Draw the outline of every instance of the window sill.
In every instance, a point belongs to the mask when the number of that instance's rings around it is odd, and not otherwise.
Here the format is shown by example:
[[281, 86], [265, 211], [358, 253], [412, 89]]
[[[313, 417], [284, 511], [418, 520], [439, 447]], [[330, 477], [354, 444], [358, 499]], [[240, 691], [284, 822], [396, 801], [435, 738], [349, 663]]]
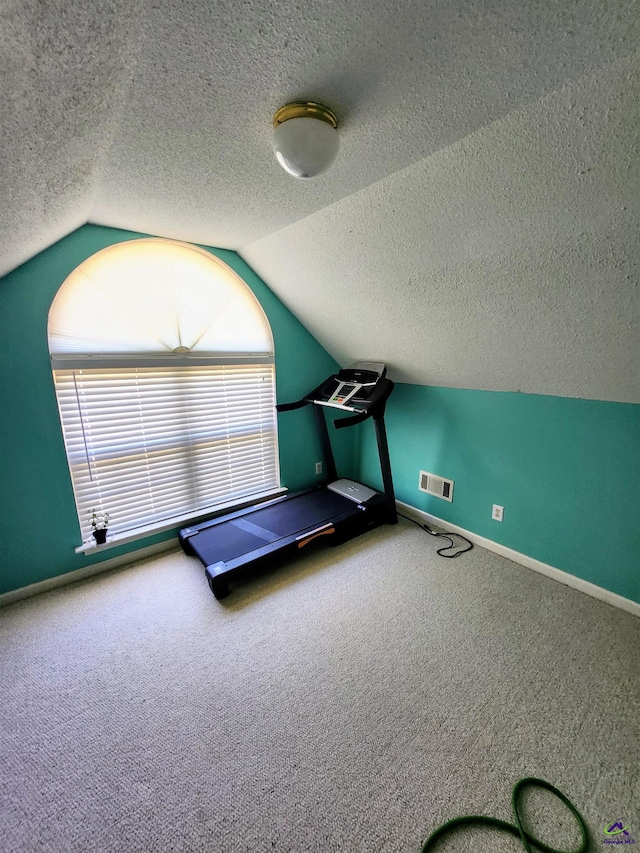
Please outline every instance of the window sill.
[[223, 504], [217, 505], [215, 509], [200, 513], [196, 516], [190, 515], [176, 516], [159, 523], [137, 528], [123, 533], [113, 535], [108, 537], [106, 543], [99, 545], [92, 541], [85, 542], [81, 545], [75, 548], [75, 553], [94, 554], [146, 538], [180, 526], [187, 526], [219, 515], [224, 512], [239, 510], [250, 506], [259, 501], [264, 501], [278, 497], [287, 492], [285, 487], [256, 494], [242, 502], [232, 501]]

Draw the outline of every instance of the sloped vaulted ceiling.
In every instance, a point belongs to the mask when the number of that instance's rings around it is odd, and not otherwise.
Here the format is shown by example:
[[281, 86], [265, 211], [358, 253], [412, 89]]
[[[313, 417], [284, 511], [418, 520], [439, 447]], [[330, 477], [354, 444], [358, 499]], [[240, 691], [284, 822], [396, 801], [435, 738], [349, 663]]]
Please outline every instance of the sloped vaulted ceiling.
[[[238, 250], [341, 363], [360, 358], [387, 360], [394, 378], [412, 382], [629, 401], [640, 400], [638, 310], [638, 95], [640, 14], [633, 0], [511, 3], [506, 0], [389, 3], [321, 2], [110, 0], [103, 2], [12, 0], [0, 12], [2, 63], [2, 182], [0, 212], [0, 273], [6, 272], [86, 221]], [[276, 165], [270, 150], [270, 119], [279, 105], [303, 97], [327, 102], [338, 114], [341, 151], [330, 172], [306, 183], [291, 179]]]

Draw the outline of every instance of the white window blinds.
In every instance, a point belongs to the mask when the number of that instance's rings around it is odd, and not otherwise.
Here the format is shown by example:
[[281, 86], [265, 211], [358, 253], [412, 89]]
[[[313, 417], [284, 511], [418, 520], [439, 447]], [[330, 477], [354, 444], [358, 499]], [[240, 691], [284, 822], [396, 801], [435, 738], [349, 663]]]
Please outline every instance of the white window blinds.
[[279, 487], [273, 342], [266, 314], [246, 283], [222, 261], [201, 248], [151, 237], [113, 245], [88, 258], [65, 280], [50, 309], [48, 330], [53, 374], [83, 541], [91, 541], [90, 514], [93, 509], [110, 515], [109, 535], [113, 539], [181, 521]]
[[110, 534], [124, 533], [153, 523], [193, 515], [224, 502], [279, 486], [277, 456], [273, 364], [256, 364], [72, 369], [54, 370], [55, 384], [83, 539], [90, 539], [89, 514], [95, 506], [111, 514]]

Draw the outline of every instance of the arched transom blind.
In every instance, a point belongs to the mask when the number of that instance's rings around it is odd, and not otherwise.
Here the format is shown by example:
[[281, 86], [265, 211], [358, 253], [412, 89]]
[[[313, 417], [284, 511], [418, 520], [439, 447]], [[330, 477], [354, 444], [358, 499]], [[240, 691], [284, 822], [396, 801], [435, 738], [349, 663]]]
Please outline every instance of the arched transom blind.
[[156, 239], [145, 239], [111, 246], [90, 257], [71, 274], [55, 297], [49, 316], [49, 344], [52, 355], [64, 353], [170, 353], [186, 347], [193, 353], [251, 353], [272, 354], [272, 337], [268, 322], [259, 304], [246, 284], [225, 264], [204, 250], [180, 243]]
[[56, 392], [83, 539], [90, 540], [90, 515], [94, 509], [110, 514], [111, 537], [190, 518], [218, 507], [275, 489], [279, 484], [272, 335], [263, 310], [245, 283], [228, 267], [205, 250], [172, 241], [144, 239], [111, 246], [88, 259], [69, 276], [55, 298], [49, 317], [49, 341]]

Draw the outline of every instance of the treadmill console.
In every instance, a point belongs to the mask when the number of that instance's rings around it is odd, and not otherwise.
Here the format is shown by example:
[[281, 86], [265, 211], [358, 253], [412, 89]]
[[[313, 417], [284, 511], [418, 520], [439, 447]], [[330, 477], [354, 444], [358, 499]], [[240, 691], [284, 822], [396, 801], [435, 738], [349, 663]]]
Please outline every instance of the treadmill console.
[[367, 412], [371, 406], [380, 401], [382, 397], [386, 399], [389, 382], [384, 379], [386, 372], [385, 365], [378, 363], [364, 362], [341, 370], [336, 374], [332, 375], [307, 398], [308, 402], [354, 412]]

